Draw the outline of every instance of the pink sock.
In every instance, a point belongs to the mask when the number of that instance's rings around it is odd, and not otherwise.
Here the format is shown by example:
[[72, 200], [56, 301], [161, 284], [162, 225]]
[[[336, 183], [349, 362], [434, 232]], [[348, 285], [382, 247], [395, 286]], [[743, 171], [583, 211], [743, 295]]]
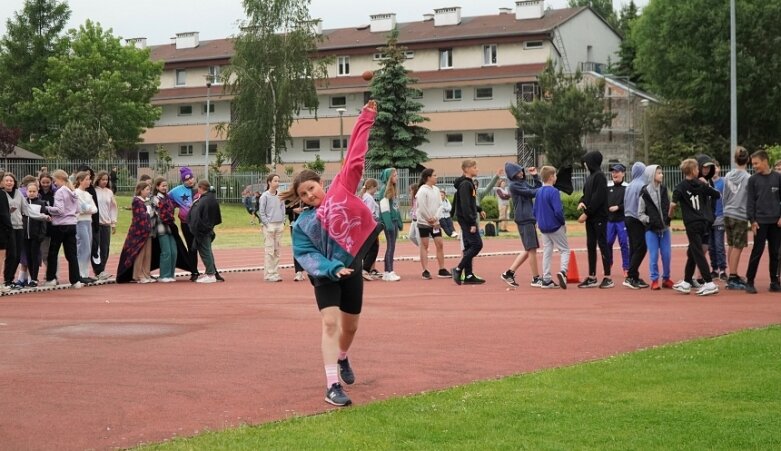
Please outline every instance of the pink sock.
[[343, 360], [347, 358], [347, 352], [345, 351], [340, 351], [338, 355], [338, 360]]
[[338, 372], [338, 364], [330, 364], [324, 366], [326, 375], [327, 383], [327, 387], [330, 388], [334, 383], [339, 383]]

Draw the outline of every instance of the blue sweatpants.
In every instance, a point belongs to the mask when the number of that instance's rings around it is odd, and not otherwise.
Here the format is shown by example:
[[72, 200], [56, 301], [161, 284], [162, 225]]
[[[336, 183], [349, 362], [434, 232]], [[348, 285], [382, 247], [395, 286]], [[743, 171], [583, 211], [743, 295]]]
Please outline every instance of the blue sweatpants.
[[665, 229], [663, 232], [651, 231], [645, 231], [646, 244], [648, 249], [650, 276], [651, 281], [659, 281], [659, 270], [658, 263], [659, 255], [661, 252], [662, 265], [663, 269], [662, 278], [664, 280], [670, 279], [671, 249], [671, 233], [669, 229]]
[[610, 252], [611, 266], [613, 261], [612, 254], [613, 254], [612, 249], [617, 237], [619, 243], [622, 260], [622, 268], [624, 271], [628, 271], [630, 264], [630, 257], [628, 237], [626, 226], [624, 221], [619, 221], [615, 222], [608, 222], [607, 227], [607, 242]]

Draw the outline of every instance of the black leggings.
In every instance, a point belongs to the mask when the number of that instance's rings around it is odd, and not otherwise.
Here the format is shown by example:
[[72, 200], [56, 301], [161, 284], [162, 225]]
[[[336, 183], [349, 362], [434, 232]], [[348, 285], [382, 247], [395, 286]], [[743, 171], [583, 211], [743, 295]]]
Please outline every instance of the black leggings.
[[50, 228], [52, 233], [47, 263], [46, 281], [56, 280], [57, 263], [60, 246], [62, 245], [64, 249], [64, 253], [68, 264], [69, 282], [73, 284], [80, 281], [80, 276], [77, 255], [76, 225], [52, 225]]
[[27, 258], [27, 263], [30, 280], [37, 282], [41, 263], [41, 240], [34, 238], [31, 239], [25, 238], [24, 243], [25, 254]]
[[360, 314], [362, 309], [363, 285], [363, 279], [361, 273], [361, 262], [356, 260], [352, 265], [353, 273], [337, 281], [329, 281], [317, 280], [318, 284], [314, 288], [315, 296], [319, 310], [329, 307], [338, 307], [341, 311], [351, 314]]
[[375, 264], [379, 251], [379, 239], [378, 237], [368, 250], [363, 260], [363, 270], [369, 272]]
[[112, 229], [110, 225], [105, 225], [101, 224], [97, 228], [93, 228], [92, 255], [91, 262], [94, 273], [97, 276], [105, 271], [106, 265], [108, 259]]
[[5, 259], [4, 278], [5, 284], [8, 285], [13, 284], [16, 271], [20, 262], [22, 249], [23, 249], [24, 231], [23, 229], [13, 229], [8, 238], [7, 243]]
[[632, 217], [625, 217], [625, 223], [627, 230], [629, 239], [630, 251], [630, 265], [628, 271], [628, 277], [635, 279], [639, 279], [639, 269], [647, 252], [647, 247], [645, 237], [645, 228], [641, 221]]
[[192, 275], [199, 275], [198, 266], [198, 251], [197, 247], [194, 243], [195, 236], [191, 232], [188, 223], [181, 222], [181, 226], [182, 232], [184, 236], [188, 251], [187, 255], [190, 265], [193, 270]]
[[608, 278], [611, 274], [611, 262], [612, 252], [607, 243], [607, 220], [587, 220], [586, 224], [588, 265], [589, 277], [596, 277], [596, 260], [597, 244], [600, 250], [604, 274]]

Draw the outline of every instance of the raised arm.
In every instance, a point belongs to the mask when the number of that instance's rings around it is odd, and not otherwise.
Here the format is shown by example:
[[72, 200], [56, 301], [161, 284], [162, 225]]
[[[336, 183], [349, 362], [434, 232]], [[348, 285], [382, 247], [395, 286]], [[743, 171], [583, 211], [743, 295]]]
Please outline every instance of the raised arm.
[[349, 192], [355, 193], [362, 178], [365, 164], [365, 157], [368, 150], [368, 145], [369, 135], [377, 114], [376, 105], [376, 101], [370, 100], [364, 107], [361, 112], [351, 134], [343, 167], [334, 179], [332, 183], [341, 183]]

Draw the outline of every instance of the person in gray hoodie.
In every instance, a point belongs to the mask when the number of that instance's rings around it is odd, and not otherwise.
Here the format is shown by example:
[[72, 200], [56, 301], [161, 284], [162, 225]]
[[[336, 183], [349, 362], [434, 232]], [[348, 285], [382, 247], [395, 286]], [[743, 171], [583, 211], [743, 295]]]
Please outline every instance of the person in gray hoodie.
[[738, 274], [738, 267], [743, 249], [747, 247], [748, 241], [748, 218], [746, 210], [747, 200], [747, 189], [749, 176], [746, 167], [750, 159], [748, 151], [739, 145], [736, 149], [734, 159], [736, 167], [724, 176], [723, 208], [724, 214], [724, 224], [727, 243], [729, 247], [728, 254], [728, 265], [729, 276], [727, 282], [727, 289], [745, 289], [745, 281]]
[[625, 222], [629, 239], [630, 249], [630, 265], [625, 279], [623, 285], [632, 289], [648, 288], [648, 284], [639, 276], [639, 269], [647, 253], [647, 247], [645, 237], [645, 225], [639, 220], [638, 207], [642, 188], [649, 182], [645, 177], [644, 173], [646, 168], [645, 164], [638, 161], [633, 164], [632, 169], [632, 179], [630, 183], [626, 188], [624, 198], [624, 206]]
[[532, 177], [532, 183], [526, 182], [526, 172], [523, 167], [507, 161], [504, 169], [510, 183], [509, 190], [515, 210], [514, 217], [524, 248], [517, 256], [508, 270], [500, 275], [501, 279], [513, 288], [519, 286], [515, 280], [515, 272], [528, 258], [533, 277], [531, 287], [542, 287], [542, 280], [539, 276], [537, 257], [537, 250], [539, 246], [536, 227], [536, 222], [533, 210], [533, 201], [538, 191], [542, 186], [535, 167], [528, 168], [528, 172]]

